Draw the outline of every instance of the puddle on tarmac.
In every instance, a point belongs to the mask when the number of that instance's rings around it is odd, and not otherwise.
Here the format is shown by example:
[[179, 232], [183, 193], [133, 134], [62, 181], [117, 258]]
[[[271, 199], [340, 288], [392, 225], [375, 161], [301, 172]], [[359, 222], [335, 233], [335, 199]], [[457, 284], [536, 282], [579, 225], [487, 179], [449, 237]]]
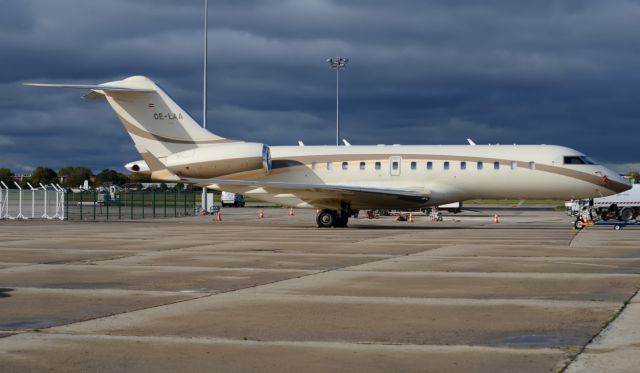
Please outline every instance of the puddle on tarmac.
[[584, 344], [583, 338], [573, 336], [551, 335], [520, 335], [516, 336], [501, 338], [481, 341], [481, 344], [492, 345], [503, 345], [521, 347], [558, 347]]
[[34, 319], [32, 320], [19, 320], [7, 322], [0, 322], [0, 330], [5, 331], [9, 330], [32, 329], [47, 328], [56, 325], [55, 321], [49, 320], [42, 320]]

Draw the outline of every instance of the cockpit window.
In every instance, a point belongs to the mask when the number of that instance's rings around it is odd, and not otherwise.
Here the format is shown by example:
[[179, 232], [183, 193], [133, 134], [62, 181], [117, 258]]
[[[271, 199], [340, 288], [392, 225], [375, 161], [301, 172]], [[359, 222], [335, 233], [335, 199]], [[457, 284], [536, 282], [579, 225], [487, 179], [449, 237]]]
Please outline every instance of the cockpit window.
[[587, 156], [564, 156], [564, 164], [581, 165], [586, 165], [584, 164], [592, 165], [597, 164]]

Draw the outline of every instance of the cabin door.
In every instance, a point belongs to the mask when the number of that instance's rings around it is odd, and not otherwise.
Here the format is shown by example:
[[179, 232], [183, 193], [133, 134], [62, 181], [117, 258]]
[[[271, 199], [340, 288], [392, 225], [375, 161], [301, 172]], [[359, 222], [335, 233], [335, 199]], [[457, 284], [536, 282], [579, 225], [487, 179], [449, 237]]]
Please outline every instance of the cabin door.
[[400, 176], [401, 172], [401, 169], [402, 157], [398, 156], [393, 156], [389, 158], [390, 170], [390, 175], [393, 176]]

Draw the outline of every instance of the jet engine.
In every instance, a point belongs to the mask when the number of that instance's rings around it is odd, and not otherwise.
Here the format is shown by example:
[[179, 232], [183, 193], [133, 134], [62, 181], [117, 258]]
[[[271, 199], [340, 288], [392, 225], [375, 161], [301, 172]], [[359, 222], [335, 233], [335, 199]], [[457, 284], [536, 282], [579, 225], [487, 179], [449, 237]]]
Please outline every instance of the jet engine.
[[135, 173], [144, 174], [151, 174], [151, 171], [147, 164], [144, 160], [139, 160], [137, 161], [131, 162], [124, 165], [125, 168], [130, 171]]
[[272, 164], [269, 146], [261, 143], [252, 143], [239, 142], [212, 145], [175, 153], [167, 157], [165, 163], [169, 170], [181, 177], [206, 178], [214, 178], [232, 174], [242, 173], [246, 176], [256, 177], [265, 175], [271, 171]]

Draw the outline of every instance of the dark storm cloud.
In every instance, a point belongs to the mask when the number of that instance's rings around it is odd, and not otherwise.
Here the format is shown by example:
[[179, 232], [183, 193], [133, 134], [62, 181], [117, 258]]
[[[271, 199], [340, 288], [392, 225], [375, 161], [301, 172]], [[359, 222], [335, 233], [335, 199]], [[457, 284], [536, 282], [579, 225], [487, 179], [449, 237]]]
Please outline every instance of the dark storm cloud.
[[[640, 87], [639, 72], [640, 1], [555, 1], [517, 2], [504, 0], [474, 1], [292, 0], [284, 1], [210, 1], [210, 76], [209, 129], [223, 136], [274, 144], [294, 144], [299, 138], [312, 145], [334, 142], [334, 74], [323, 60], [336, 54], [352, 59], [341, 77], [341, 122], [344, 135], [354, 144], [379, 143], [463, 143], [468, 136], [480, 143], [552, 143], [575, 147], [609, 164], [639, 163], [637, 149]], [[0, 20], [0, 165], [24, 170], [42, 163], [58, 168], [70, 164], [84, 164], [96, 170], [115, 167], [139, 157], [106, 103], [79, 101], [80, 92], [62, 92], [21, 87], [23, 81], [98, 83], [141, 73], [157, 81], [199, 120], [201, 116], [202, 1], [114, 0], [107, 2], [72, 0], [4, 0]]]

